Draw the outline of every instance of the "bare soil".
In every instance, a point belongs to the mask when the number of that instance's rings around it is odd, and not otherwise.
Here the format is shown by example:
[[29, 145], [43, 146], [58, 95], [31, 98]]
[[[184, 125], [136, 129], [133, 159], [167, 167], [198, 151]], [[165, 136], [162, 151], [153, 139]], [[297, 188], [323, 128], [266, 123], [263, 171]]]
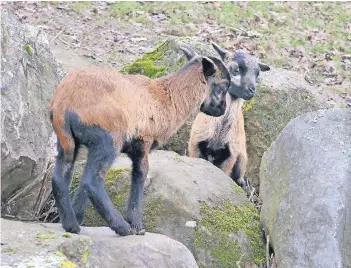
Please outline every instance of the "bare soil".
[[2, 2], [1, 5], [11, 9], [23, 23], [28, 23], [42, 28], [47, 34], [52, 46], [52, 51], [62, 64], [66, 72], [94, 65], [108, 65], [118, 68], [136, 59], [170, 36], [193, 36], [200, 43], [214, 41], [232, 51], [239, 49], [245, 50], [260, 57], [264, 61], [274, 66], [294, 70], [302, 74], [309, 83], [317, 88], [319, 93], [325, 96], [328, 102], [338, 107], [351, 107], [351, 3], [343, 2], [231, 2], [66, 2], [52, 1], [50, 2]]

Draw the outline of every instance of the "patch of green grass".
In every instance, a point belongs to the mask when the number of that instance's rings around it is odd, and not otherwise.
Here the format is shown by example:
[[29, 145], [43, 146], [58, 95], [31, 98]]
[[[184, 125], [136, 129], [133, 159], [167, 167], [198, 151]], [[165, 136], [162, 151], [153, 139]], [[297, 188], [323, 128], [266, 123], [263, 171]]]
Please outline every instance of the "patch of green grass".
[[319, 54], [328, 52], [329, 49], [327, 44], [322, 43], [314, 45], [311, 49], [312, 52], [317, 54], [317, 53]]
[[79, 14], [83, 9], [88, 8], [92, 6], [92, 2], [88, 1], [76, 1], [78, 2], [74, 2], [72, 8], [76, 10]]
[[131, 12], [136, 11], [143, 11], [145, 8], [146, 7], [142, 4], [138, 2], [134, 1], [119, 1], [110, 5], [110, 15], [113, 17], [120, 17], [125, 15]]
[[295, 47], [300, 46], [305, 46], [307, 42], [305, 41], [307, 40], [301, 39], [297, 39], [293, 37], [290, 41], [290, 44]]
[[134, 21], [142, 24], [146, 25], [150, 24], [150, 20], [143, 16], [136, 16], [138, 17], [134, 18]]

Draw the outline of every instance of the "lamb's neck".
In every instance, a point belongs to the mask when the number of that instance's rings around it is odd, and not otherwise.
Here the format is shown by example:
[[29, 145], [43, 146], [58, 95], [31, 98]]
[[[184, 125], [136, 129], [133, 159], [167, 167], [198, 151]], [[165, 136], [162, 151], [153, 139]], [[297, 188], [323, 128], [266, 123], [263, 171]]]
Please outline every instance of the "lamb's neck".
[[196, 65], [188, 67], [188, 69], [170, 76], [161, 81], [165, 89], [168, 93], [170, 101], [170, 106], [175, 110], [174, 119], [179, 123], [185, 120], [190, 114], [193, 110], [198, 109], [205, 96], [205, 92], [208, 86], [207, 86], [202, 73], [202, 68]]
[[233, 123], [235, 123], [239, 113], [241, 111], [244, 100], [239, 98], [237, 99], [233, 99], [233, 97], [228, 94], [227, 95], [226, 101], [227, 103], [227, 107], [223, 116], [216, 118], [217, 123], [221, 129], [230, 129]]

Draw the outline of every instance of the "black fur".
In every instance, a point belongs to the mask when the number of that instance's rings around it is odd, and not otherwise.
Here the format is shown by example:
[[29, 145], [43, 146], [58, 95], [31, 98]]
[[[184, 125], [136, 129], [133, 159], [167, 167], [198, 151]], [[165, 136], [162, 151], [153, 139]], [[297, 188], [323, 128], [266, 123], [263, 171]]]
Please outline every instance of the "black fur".
[[[149, 166], [148, 165], [147, 156], [145, 153], [145, 146], [144, 141], [140, 138], [136, 138], [124, 144], [122, 152], [127, 153], [128, 157], [132, 160], [132, 179], [129, 198], [127, 210], [127, 219], [131, 226], [132, 230], [137, 230], [135, 231], [143, 233], [142, 218], [142, 200], [145, 180], [147, 175]], [[156, 143], [154, 141], [153, 145]]]
[[213, 160], [212, 162], [215, 166], [220, 167], [223, 162], [229, 158], [230, 154], [229, 148], [228, 144], [226, 144], [221, 148], [215, 149], [209, 146], [209, 141], [202, 141], [198, 143], [198, 147], [201, 153], [202, 157], [203, 158], [209, 161], [209, 157], [212, 156]]
[[64, 229], [69, 232], [79, 232], [79, 226], [75, 214], [76, 214], [80, 224], [89, 198], [98, 212], [115, 232], [121, 235], [128, 235], [130, 226], [123, 218], [120, 212], [115, 209], [104, 187], [104, 177], [115, 158], [116, 154], [116, 150], [114, 147], [113, 140], [110, 134], [98, 126], [88, 126], [80, 122], [78, 115], [73, 112], [67, 112], [65, 116], [66, 128], [71, 131], [77, 149], [81, 143], [88, 148], [88, 157], [80, 186], [75, 196], [73, 207], [70, 202], [69, 193], [69, 187], [72, 176], [72, 170], [75, 158], [70, 163], [65, 162], [66, 167], [62, 165], [63, 152], [58, 154], [53, 181], [53, 189], [54, 195]]
[[239, 181], [238, 180], [241, 176], [242, 174], [241, 173], [240, 164], [241, 160], [241, 156], [239, 155], [238, 154], [237, 159], [232, 169], [230, 177], [235, 181]]
[[76, 152], [74, 155], [73, 161], [66, 161], [63, 149], [58, 140], [57, 145], [57, 149], [58, 153], [56, 159], [52, 182], [53, 195], [57, 206], [62, 224], [64, 228], [67, 232], [76, 233], [80, 233], [80, 228], [75, 216], [75, 214], [71, 205], [69, 194], [69, 189], [72, 178], [72, 173], [74, 165], [74, 161], [77, 154]]
[[150, 150], [154, 150], [158, 148], [159, 146], [159, 142], [155, 140], [152, 145]]
[[240, 179], [242, 176], [243, 175], [240, 166], [242, 160], [242, 156], [240, 155], [238, 155], [235, 163], [232, 169], [230, 176], [236, 183], [246, 191], [247, 189], [247, 185], [245, 181], [246, 180]]
[[[229, 145], [224, 143], [224, 147], [222, 144], [212, 140], [206, 140], [198, 143], [198, 147], [200, 151], [201, 157], [202, 158], [208, 161], [210, 161], [210, 155], [212, 158], [212, 164], [220, 168], [223, 163], [229, 158], [231, 154], [229, 149]], [[239, 154], [230, 174], [230, 176], [239, 186], [244, 187], [246, 186], [245, 182], [240, 180], [242, 174], [241, 173], [240, 164], [242, 160], [240, 155]]]

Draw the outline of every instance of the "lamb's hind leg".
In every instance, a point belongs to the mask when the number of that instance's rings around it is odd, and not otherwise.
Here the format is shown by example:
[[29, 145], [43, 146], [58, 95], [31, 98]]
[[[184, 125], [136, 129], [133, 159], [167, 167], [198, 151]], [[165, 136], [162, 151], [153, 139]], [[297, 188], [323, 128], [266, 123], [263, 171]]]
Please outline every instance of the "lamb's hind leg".
[[86, 166], [84, 170], [82, 182], [82, 187], [83, 187], [96, 210], [107, 223], [110, 228], [120, 235], [128, 235], [130, 230], [130, 226], [123, 218], [120, 212], [115, 208], [106, 191], [104, 188], [104, 179], [107, 173], [107, 172], [115, 158], [115, 150], [112, 144], [109, 144], [112, 146], [103, 146], [104, 140], [99, 144], [89, 148], [88, 158]]
[[244, 178], [246, 163], [247, 160], [243, 156], [239, 154], [236, 159], [236, 161], [231, 171], [230, 177], [240, 186], [245, 190], [247, 190], [247, 185]]
[[73, 159], [69, 159], [65, 154], [61, 145], [58, 140], [57, 145], [58, 155], [57, 155], [53, 177], [52, 182], [53, 193], [55, 200], [56, 205], [58, 209], [59, 213], [60, 220], [65, 231], [73, 233], [80, 233], [80, 228], [75, 216], [70, 200], [69, 191], [70, 185], [72, 178], [72, 172], [74, 165], [75, 160], [78, 152], [79, 147], [77, 144], [73, 157]]
[[87, 194], [82, 184], [81, 183], [74, 197], [73, 205], [73, 209], [75, 213], [78, 224], [82, 225], [84, 217], [84, 213], [88, 205], [88, 201], [89, 199]]
[[133, 162], [132, 177], [130, 193], [127, 210], [127, 219], [130, 224], [132, 229], [132, 233], [141, 235], [145, 234], [145, 230], [143, 229], [142, 218], [142, 204], [144, 185], [145, 181], [148, 171], [149, 167], [148, 160], [148, 155], [152, 142], [145, 139], [135, 139], [129, 143], [129, 150], [126, 152]]

